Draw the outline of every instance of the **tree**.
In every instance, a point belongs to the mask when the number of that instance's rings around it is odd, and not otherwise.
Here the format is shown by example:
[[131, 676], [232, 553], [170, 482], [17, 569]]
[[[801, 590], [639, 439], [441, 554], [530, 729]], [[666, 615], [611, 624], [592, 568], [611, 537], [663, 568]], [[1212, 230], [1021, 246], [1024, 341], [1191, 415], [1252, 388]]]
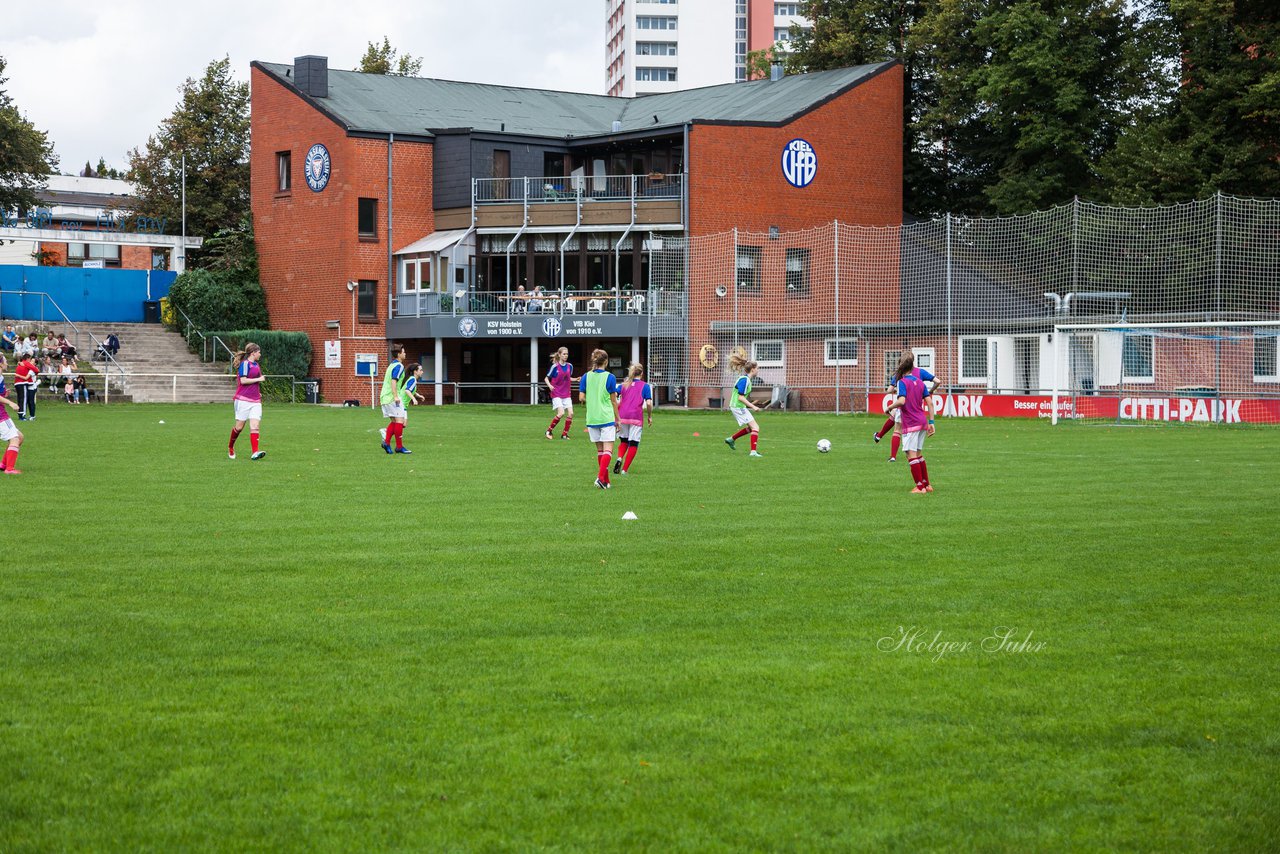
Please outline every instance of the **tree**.
[[385, 36], [380, 46], [370, 41], [359, 65], [355, 70], [359, 72], [397, 76], [417, 76], [421, 70], [423, 59], [413, 57], [407, 53], [397, 57], [398, 51], [390, 45], [389, 38]]
[[1280, 10], [1270, 3], [1240, 0], [1149, 0], [1147, 15], [1169, 31], [1159, 67], [1163, 70], [1164, 97], [1145, 108], [1102, 165], [1110, 184], [1108, 198], [1122, 203], [1166, 203], [1206, 196], [1216, 191], [1251, 196], [1280, 196]]
[[[175, 232], [182, 215], [182, 158], [185, 153], [187, 233], [209, 237], [240, 222], [249, 213], [249, 85], [232, 79], [229, 56], [209, 63], [200, 81], [188, 78], [180, 89], [181, 98], [173, 113], [163, 121], [156, 134], [148, 138], [145, 150], [133, 149], [129, 155], [128, 177], [134, 184], [141, 214], [169, 220], [165, 230]], [[207, 253], [189, 253], [188, 264], [201, 265]]]
[[36, 193], [47, 185], [47, 178], [54, 173], [58, 160], [46, 132], [40, 131], [20, 113], [4, 89], [6, 61], [0, 56], [0, 212], [15, 213], [19, 210], [32, 209], [41, 205]]

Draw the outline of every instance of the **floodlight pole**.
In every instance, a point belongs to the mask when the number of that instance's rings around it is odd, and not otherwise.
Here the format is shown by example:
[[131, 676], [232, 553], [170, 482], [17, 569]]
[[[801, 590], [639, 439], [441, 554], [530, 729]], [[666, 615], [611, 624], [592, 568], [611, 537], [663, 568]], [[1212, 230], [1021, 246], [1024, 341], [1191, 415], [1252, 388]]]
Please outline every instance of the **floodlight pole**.
[[185, 273], [186, 230], [185, 178], [186, 174], [185, 157], [185, 150], [181, 156], [181, 244], [179, 248], [179, 254], [178, 273]]

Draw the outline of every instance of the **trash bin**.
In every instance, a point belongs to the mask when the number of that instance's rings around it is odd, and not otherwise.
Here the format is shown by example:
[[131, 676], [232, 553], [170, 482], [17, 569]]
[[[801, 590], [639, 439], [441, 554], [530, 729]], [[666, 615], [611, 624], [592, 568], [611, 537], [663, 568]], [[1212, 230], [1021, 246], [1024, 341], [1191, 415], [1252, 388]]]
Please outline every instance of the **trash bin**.
[[320, 382], [319, 378], [310, 377], [303, 379], [303, 385], [305, 396], [305, 402], [309, 404], [315, 404], [319, 403], [319, 386]]
[[156, 300], [143, 301], [143, 323], [159, 324], [161, 320], [161, 313], [160, 302]]

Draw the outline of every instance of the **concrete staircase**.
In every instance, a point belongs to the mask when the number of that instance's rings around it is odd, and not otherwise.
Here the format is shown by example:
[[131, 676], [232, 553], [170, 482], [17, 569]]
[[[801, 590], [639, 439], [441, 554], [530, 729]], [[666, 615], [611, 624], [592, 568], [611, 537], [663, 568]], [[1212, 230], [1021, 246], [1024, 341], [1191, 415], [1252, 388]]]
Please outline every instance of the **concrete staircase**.
[[[123, 389], [113, 370], [110, 378], [112, 396], [121, 393], [136, 402], [179, 402], [228, 403], [234, 392], [234, 383], [225, 360], [215, 364], [201, 362], [198, 356], [189, 352], [183, 337], [159, 324], [129, 323], [80, 324], [101, 342], [112, 332], [119, 338], [121, 345], [115, 360], [129, 376]], [[82, 357], [89, 358], [93, 347], [86, 342]]]

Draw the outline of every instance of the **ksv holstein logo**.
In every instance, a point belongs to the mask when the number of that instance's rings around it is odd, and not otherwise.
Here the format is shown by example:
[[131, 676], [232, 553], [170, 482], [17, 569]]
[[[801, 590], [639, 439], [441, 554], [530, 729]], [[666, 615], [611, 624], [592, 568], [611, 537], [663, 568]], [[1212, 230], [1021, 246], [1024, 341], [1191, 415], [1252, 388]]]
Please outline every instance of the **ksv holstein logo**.
[[478, 331], [478, 323], [472, 317], [464, 317], [459, 322], [458, 328], [461, 335], [465, 337], [472, 337], [476, 335]]
[[783, 150], [781, 160], [781, 167], [785, 178], [792, 185], [798, 188], [806, 187], [816, 178], [817, 164], [817, 159], [815, 150], [805, 139], [796, 138], [787, 143]]
[[310, 189], [315, 192], [319, 192], [325, 189], [329, 180], [331, 168], [331, 159], [327, 148], [322, 144], [317, 143], [310, 148], [307, 154], [304, 170], [307, 183]]

